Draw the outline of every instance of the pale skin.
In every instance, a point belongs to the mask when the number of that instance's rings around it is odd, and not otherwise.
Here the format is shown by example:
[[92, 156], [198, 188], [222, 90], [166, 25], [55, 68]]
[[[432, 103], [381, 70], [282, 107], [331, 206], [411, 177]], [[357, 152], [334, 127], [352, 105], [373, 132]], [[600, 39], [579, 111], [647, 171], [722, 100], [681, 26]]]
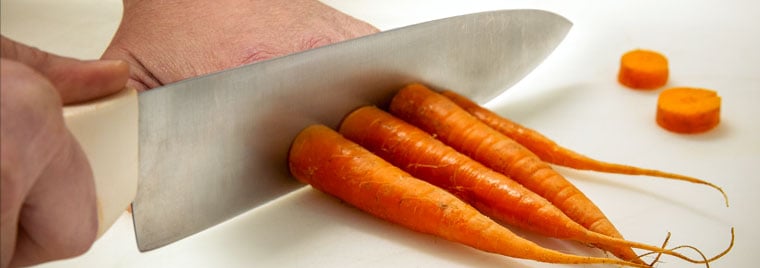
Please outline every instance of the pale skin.
[[98, 61], [86, 62], [54, 56], [3, 38], [0, 65], [0, 167], [1, 213], [0, 222], [2, 250], [2, 267], [29, 265], [43, 261], [74, 256], [87, 250], [95, 238], [97, 227], [94, 185], [91, 169], [78, 143], [64, 125], [62, 111], [63, 104], [106, 95], [122, 89], [128, 77], [128, 65], [122, 61]]
[[0, 264], [1, 268], [31, 265], [80, 255], [88, 250], [95, 239], [97, 230], [96, 202], [91, 168], [78, 143], [65, 126], [62, 115], [62, 105], [99, 98], [119, 91], [126, 85], [143, 91], [176, 81], [241, 65], [268, 59], [377, 32], [374, 27], [314, 0], [273, 1], [257, 0], [183, 1], [174, 0], [158, 1], [124, 0], [124, 17], [111, 43], [99, 61], [82, 61], [53, 55], [3, 37], [0, 67], [1, 87], [0, 105], [1, 193], [2, 210], [0, 224], [2, 245]]
[[177, 0], [155, 1], [127, 0], [125, 4], [124, 18], [109, 47], [103, 55], [103, 59], [122, 59], [130, 62], [131, 72], [128, 85], [143, 90], [152, 88], [187, 78], [325, 45], [377, 32], [376, 28], [314, 0], [239, 0], [195, 1], [189, 7], [187, 1]]

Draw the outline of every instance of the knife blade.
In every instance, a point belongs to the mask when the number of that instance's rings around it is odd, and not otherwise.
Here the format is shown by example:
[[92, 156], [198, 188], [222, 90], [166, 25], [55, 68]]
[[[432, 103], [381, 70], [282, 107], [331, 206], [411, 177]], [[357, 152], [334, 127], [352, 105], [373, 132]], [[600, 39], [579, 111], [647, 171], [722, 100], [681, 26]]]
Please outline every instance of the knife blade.
[[[420, 82], [439, 89], [452, 89], [480, 102], [493, 98], [517, 82], [547, 57], [564, 38], [572, 24], [566, 19], [553, 13], [537, 10], [500, 10], [447, 18], [391, 30], [327, 46], [174, 83], [138, 94], [137, 147], [137, 190], [132, 204], [136, 241], [141, 252], [158, 248], [201, 231], [302, 187], [288, 172], [286, 156], [290, 142], [301, 129], [313, 123], [319, 123], [335, 127], [346, 113], [363, 105], [384, 105], [402, 85], [412, 82]], [[99, 166], [84, 142], [83, 147], [93, 163], [98, 193], [110, 183], [99, 182]], [[98, 107], [131, 107], [133, 102], [109, 100], [111, 104]], [[99, 201], [107, 199], [108, 194], [98, 194]], [[125, 115], [121, 110], [114, 108], [112, 114]]]

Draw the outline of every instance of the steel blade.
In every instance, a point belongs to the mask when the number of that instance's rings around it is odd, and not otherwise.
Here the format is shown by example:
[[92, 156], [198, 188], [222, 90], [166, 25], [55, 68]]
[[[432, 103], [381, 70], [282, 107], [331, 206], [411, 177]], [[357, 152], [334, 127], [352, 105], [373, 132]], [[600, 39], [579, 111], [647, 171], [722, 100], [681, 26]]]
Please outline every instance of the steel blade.
[[154, 249], [208, 228], [303, 186], [288, 174], [286, 154], [290, 143], [300, 129], [318, 122], [335, 128], [345, 114], [362, 105], [384, 105], [402, 85], [412, 82], [421, 82], [436, 88], [453, 89], [478, 101], [484, 101], [493, 98], [521, 79], [553, 51], [569, 30], [571, 23], [562, 17], [549, 12], [534, 10], [509, 10], [479, 13], [434, 21], [388, 31], [328, 46], [175, 83], [139, 94], [139, 183], [137, 196], [133, 204], [133, 216], [138, 247], [142, 251]]

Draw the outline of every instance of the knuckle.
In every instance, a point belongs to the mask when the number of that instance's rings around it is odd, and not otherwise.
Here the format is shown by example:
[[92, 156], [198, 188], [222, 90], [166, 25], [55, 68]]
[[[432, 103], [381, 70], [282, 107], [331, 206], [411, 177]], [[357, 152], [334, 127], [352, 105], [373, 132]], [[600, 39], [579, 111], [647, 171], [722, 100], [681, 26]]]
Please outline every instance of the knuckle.
[[2, 39], [2, 50], [3, 58], [7, 58], [15, 60], [34, 66], [44, 66], [44, 64], [49, 62], [51, 55], [48, 53], [37, 48], [28, 46], [24, 44], [14, 41], [3, 36]]
[[261, 44], [253, 46], [248, 49], [244, 51], [239, 61], [240, 64], [246, 64], [253, 63], [273, 58], [281, 54], [277, 52], [275, 48], [267, 45]]
[[306, 38], [301, 42], [301, 46], [298, 48], [301, 50], [306, 50], [315, 48], [331, 44], [337, 41], [340, 41], [340, 39], [336, 38], [326, 35], [315, 35]]

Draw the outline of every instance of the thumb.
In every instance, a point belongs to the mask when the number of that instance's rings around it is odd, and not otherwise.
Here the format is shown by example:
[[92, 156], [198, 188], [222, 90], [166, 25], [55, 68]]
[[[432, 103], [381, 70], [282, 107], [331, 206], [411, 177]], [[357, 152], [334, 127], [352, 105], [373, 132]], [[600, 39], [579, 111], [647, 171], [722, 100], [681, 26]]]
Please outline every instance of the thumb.
[[126, 62], [117, 60], [103, 60], [85, 61], [54, 55], [14, 41], [2, 36], [1, 44], [0, 57], [17, 61], [29, 66], [50, 80], [58, 91], [64, 104], [68, 104], [90, 100], [106, 96], [119, 91], [125, 86], [129, 76], [129, 66]]

